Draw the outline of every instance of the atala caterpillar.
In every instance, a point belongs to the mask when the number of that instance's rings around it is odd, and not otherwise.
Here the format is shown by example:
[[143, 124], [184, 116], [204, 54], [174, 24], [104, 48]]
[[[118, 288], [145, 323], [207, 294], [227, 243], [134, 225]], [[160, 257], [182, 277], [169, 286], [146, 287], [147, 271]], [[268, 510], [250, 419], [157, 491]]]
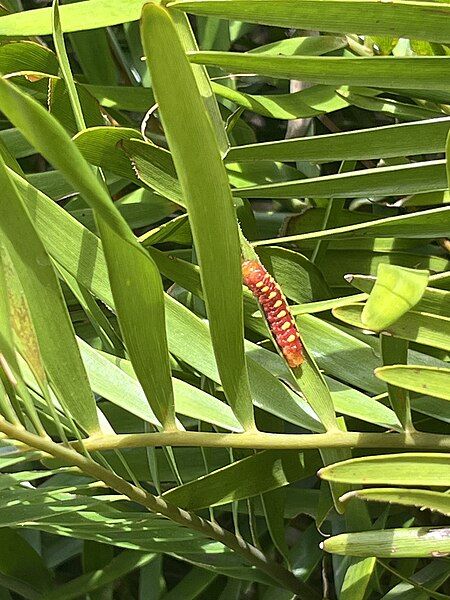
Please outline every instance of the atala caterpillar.
[[244, 260], [242, 266], [243, 282], [250, 290], [258, 301], [269, 324], [272, 333], [277, 343], [290, 367], [295, 368], [303, 363], [303, 348], [297, 327], [286, 300], [277, 283], [258, 260]]

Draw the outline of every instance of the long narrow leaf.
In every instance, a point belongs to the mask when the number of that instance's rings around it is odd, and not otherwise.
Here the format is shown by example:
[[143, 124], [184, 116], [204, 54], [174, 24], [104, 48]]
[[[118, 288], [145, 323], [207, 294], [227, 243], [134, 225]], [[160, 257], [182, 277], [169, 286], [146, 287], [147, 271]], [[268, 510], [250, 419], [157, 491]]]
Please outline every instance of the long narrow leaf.
[[148, 399], [163, 426], [174, 427], [174, 411], [173, 392], [170, 376], [168, 352], [164, 322], [163, 289], [158, 270], [148, 255], [140, 246], [118, 210], [112, 203], [107, 193], [61, 125], [40, 105], [9, 82], [0, 79], [0, 105], [2, 110], [27, 138], [51, 163], [62, 171], [74, 188], [79, 190], [96, 212], [99, 227], [102, 234], [110, 277], [120, 322], [130, 356]]
[[349, 556], [358, 556], [365, 557], [369, 556], [395, 558], [420, 557], [428, 558], [441, 556], [450, 553], [450, 532], [448, 528], [435, 528], [423, 527], [421, 528], [398, 529], [379, 531], [372, 531], [344, 534], [332, 537], [322, 543], [323, 549], [328, 552]]
[[450, 495], [446, 493], [420, 489], [390, 488], [371, 488], [367, 489], [357, 490], [349, 493], [342, 497], [341, 501], [345, 502], [350, 500], [355, 497], [363, 500], [398, 504], [410, 506], [420, 507], [421, 510], [428, 509], [450, 516]]
[[294, 198], [301, 197], [356, 197], [378, 196], [389, 195], [400, 195], [437, 190], [442, 190], [446, 188], [446, 180], [445, 161], [441, 160], [432, 161], [389, 167], [372, 168], [361, 171], [297, 180], [243, 188], [235, 192], [240, 197]]
[[388, 264], [380, 264], [377, 273], [377, 279], [361, 314], [361, 320], [367, 328], [377, 332], [387, 328], [409, 310], [413, 308], [420, 300], [427, 286], [429, 275], [428, 271], [406, 268]]
[[416, 123], [399, 124], [341, 133], [299, 138], [232, 147], [227, 153], [226, 160], [233, 161], [243, 161], [266, 160], [283, 161], [306, 160], [321, 162], [329, 162], [335, 160], [355, 160], [438, 152], [442, 152], [445, 148], [446, 139], [450, 128], [450, 117], [423, 121]]
[[[228, 181], [211, 124], [208, 118], [190, 66], [186, 58], [169, 13], [162, 8], [149, 4], [143, 9], [142, 32], [143, 42], [166, 134], [188, 210], [196, 250], [199, 260], [207, 310], [216, 358], [224, 391], [235, 413], [245, 428], [254, 428], [253, 412], [243, 347], [242, 288], [241, 284], [239, 243], [237, 225]], [[185, 102], [178, 102], [182, 95]]]
[[380, 368], [375, 370], [375, 375], [382, 380], [390, 384], [406, 389], [417, 392], [424, 395], [428, 395], [450, 401], [450, 369], [430, 367], [415, 365], [394, 365]]
[[81, 427], [93, 435], [100, 430], [94, 400], [88, 384], [87, 378], [75, 340], [73, 329], [62, 295], [57, 277], [44, 246], [31, 222], [21, 198], [3, 163], [0, 160], [0, 179], [2, 191], [0, 199], [0, 208], [2, 216], [0, 223], [3, 241], [13, 262], [26, 296], [40, 346], [43, 361], [52, 384], [61, 401]]
[[[257, 73], [264, 76], [288, 79], [301, 79], [313, 83], [331, 85], [369, 86], [390, 89], [410, 88], [412, 80], [416, 89], [446, 90], [446, 82], [450, 77], [450, 57], [350, 57], [302, 57], [292, 56], [286, 57], [220, 52], [191, 52], [188, 57], [193, 63], [221, 67], [232, 73]], [[410, 78], [413, 70], [415, 79]]]
[[[139, 19], [142, 7], [149, 0], [128, 0], [125, 5], [119, 0], [86, 0], [78, 3], [68, 4], [61, 7], [61, 16], [62, 30], [66, 32], [79, 31], [100, 28], [128, 22]], [[0, 17], [0, 35], [18, 37], [47, 35], [52, 33], [52, 9], [48, 7], [33, 10], [29, 10]]]
[[316, 0], [304, 0], [300, 3], [295, 0], [278, 0], [275, 4], [270, 0], [179, 0], [169, 5], [184, 11], [199, 14], [286, 27], [334, 32], [346, 32], [350, 33], [409, 37], [443, 42], [450, 41], [450, 28], [448, 24], [449, 9], [447, 4], [440, 4], [436, 7], [426, 2], [413, 2], [397, 1], [393, 5], [380, 3], [375, 0], [321, 0], [319, 11]]
[[330, 481], [359, 483], [365, 484], [419, 485], [442, 486], [450, 486], [450, 466], [447, 455], [443, 453], [408, 453], [404, 454], [382, 455], [352, 459], [323, 468], [319, 473], [320, 477]]

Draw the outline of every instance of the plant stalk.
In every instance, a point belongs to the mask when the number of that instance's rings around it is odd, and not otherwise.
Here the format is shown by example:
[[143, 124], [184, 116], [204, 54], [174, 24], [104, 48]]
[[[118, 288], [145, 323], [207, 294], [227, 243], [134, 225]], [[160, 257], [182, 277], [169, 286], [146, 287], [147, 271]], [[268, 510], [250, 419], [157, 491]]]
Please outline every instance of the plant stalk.
[[[84, 446], [88, 451], [100, 451], [113, 449], [164, 446], [185, 447], [247, 448], [252, 449], [284, 449], [289, 450], [333, 448], [374, 448], [428, 450], [450, 451], [450, 436], [418, 432], [402, 433], [367, 433], [334, 431], [318, 434], [282, 434], [259, 432], [233, 433], [217, 433], [184, 431], [151, 433], [108, 435], [101, 435], [85, 439]], [[73, 446], [77, 447], [76, 441]]]

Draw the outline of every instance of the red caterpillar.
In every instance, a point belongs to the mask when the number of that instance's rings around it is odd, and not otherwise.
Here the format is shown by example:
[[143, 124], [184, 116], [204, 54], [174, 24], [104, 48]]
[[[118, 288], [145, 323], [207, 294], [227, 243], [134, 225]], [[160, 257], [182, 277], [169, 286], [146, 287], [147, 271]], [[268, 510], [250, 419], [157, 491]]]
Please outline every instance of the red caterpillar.
[[303, 363], [303, 348], [295, 321], [292, 316], [286, 300], [277, 283], [258, 260], [245, 260], [242, 264], [243, 283], [249, 288], [260, 304], [278, 345], [290, 367], [295, 368]]

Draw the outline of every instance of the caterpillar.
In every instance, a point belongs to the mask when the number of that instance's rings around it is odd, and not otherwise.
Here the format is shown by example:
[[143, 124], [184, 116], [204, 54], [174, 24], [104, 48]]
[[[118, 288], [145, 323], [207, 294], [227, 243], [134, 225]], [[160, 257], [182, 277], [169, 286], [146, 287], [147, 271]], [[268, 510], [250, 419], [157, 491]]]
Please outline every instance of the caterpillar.
[[258, 260], [244, 260], [242, 264], [242, 270], [243, 282], [250, 290], [258, 301], [269, 324], [270, 329], [289, 366], [295, 368], [303, 363], [303, 348], [295, 321], [290, 312], [289, 306], [280, 288], [274, 279]]

